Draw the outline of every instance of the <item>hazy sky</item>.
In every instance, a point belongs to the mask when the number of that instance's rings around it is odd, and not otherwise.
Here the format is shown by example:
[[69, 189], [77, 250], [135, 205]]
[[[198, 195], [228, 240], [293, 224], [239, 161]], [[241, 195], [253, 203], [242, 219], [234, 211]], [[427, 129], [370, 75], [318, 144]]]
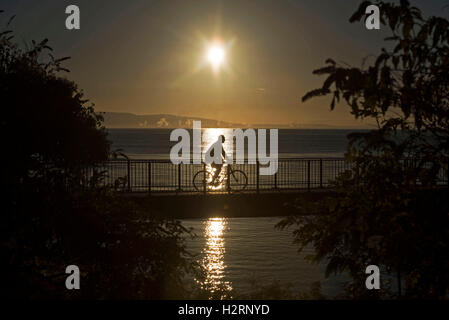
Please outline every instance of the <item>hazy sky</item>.
[[[349, 24], [348, 19], [362, 1], [356, 0], [234, 0], [126, 0], [70, 0], [0, 0], [0, 8], [6, 11], [0, 18], [3, 25], [11, 14], [18, 14], [13, 24], [17, 39], [22, 43], [48, 38], [57, 56], [72, 56], [68, 66], [71, 71], [68, 77], [78, 83], [85, 93], [96, 105], [97, 110], [106, 111], [129, 112], [140, 114], [165, 113], [203, 117], [236, 122], [259, 123], [276, 123], [325, 124], [347, 126], [356, 124], [343, 104], [335, 112], [329, 112], [329, 99], [316, 99], [302, 104], [301, 98], [307, 91], [322, 85], [323, 78], [312, 75], [312, 70], [323, 65], [328, 57], [359, 66], [363, 57], [378, 52], [386, 31], [367, 30], [362, 23]], [[203, 65], [206, 43], [218, 37], [227, 45], [226, 64], [217, 74], [207, 65]], [[448, 16], [449, 8], [442, 9], [449, 1], [441, 0], [412, 1], [427, 14]], [[81, 29], [68, 31], [65, 27], [65, 7], [70, 4], [79, 5], [81, 13]]]

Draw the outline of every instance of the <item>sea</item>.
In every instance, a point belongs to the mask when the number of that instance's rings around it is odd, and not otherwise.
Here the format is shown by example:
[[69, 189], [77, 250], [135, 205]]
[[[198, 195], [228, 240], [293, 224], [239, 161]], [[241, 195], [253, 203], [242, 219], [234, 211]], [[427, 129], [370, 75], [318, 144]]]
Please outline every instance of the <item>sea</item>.
[[[359, 130], [335, 129], [331, 130], [317, 129], [279, 129], [278, 134], [278, 152], [280, 158], [317, 157], [343, 157], [348, 143], [347, 135], [352, 132], [363, 132], [366, 130]], [[170, 141], [170, 135], [173, 131], [169, 129], [108, 129], [108, 138], [112, 143], [112, 150], [120, 150], [133, 159], [168, 159], [171, 148], [178, 141]], [[223, 128], [209, 128], [207, 129], [202, 129], [202, 138], [201, 142], [203, 150], [215, 141], [220, 135], [224, 135], [226, 139], [224, 146], [225, 150], [232, 148], [232, 137], [233, 129]], [[192, 136], [192, 130], [188, 130], [191, 138]], [[268, 137], [270, 129], [266, 129]]]

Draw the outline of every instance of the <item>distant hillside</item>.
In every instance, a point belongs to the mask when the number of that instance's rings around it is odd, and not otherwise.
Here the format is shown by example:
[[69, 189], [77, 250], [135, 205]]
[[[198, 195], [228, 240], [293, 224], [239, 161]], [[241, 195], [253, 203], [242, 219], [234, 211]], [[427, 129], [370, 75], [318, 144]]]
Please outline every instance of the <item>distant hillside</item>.
[[245, 124], [233, 123], [210, 119], [195, 117], [196, 118], [166, 114], [137, 115], [129, 113], [103, 112], [104, 124], [107, 128], [192, 128], [193, 124], [193, 120], [201, 120], [201, 124], [203, 128], [230, 127], [230, 128], [243, 127], [248, 127]]
[[190, 117], [167, 114], [138, 115], [130, 113], [102, 112], [104, 119], [104, 125], [108, 128], [192, 128], [194, 120], [201, 120], [201, 126], [204, 128], [266, 128], [293, 129], [342, 129], [371, 128], [367, 125], [362, 125], [344, 126], [320, 124], [302, 124], [298, 123], [284, 124], [272, 124], [256, 123], [252, 124], [240, 123], [234, 123], [216, 120], [197, 117]]

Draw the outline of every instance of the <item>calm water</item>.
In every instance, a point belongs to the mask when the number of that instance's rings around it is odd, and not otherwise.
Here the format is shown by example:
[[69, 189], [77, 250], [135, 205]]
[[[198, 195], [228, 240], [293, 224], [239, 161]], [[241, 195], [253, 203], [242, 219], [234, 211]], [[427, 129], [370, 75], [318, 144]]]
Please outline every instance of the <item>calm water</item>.
[[187, 246], [191, 252], [198, 254], [198, 261], [208, 269], [206, 280], [212, 288], [223, 286], [235, 289], [242, 294], [252, 291], [251, 280], [255, 280], [258, 284], [268, 285], [276, 281], [285, 286], [291, 285], [290, 289], [293, 293], [308, 292], [312, 283], [321, 280], [322, 291], [326, 296], [331, 297], [341, 293], [345, 278], [341, 276], [324, 279], [324, 266], [312, 264], [304, 259], [305, 256], [312, 253], [312, 248], [308, 248], [298, 255], [296, 246], [292, 244], [292, 236], [289, 230], [278, 230], [273, 227], [282, 219], [278, 217], [259, 217], [257, 218], [218, 218], [181, 220], [185, 226], [193, 228], [198, 237], [192, 240], [187, 239]]
[[[348, 133], [363, 130], [342, 130], [298, 129], [279, 129], [279, 157], [342, 157], [346, 149]], [[109, 138], [112, 142], [112, 149], [122, 149], [126, 154], [132, 158], [168, 158], [171, 146], [176, 143], [169, 140], [171, 130], [167, 129], [109, 129]], [[202, 147], [204, 151], [207, 148], [222, 134], [227, 138], [224, 147], [226, 151], [232, 150], [232, 129], [213, 128], [202, 130]]]

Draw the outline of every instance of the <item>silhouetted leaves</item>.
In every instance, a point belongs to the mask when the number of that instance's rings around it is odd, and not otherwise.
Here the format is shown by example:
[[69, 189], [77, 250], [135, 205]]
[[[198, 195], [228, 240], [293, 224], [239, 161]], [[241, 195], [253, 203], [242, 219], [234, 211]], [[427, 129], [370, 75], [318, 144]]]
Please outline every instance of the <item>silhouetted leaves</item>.
[[365, 11], [368, 6], [372, 4], [372, 2], [370, 1], [363, 1], [359, 6], [359, 7], [355, 13], [350, 17], [349, 22], [354, 23], [352, 22], [359, 21], [360, 21], [363, 16], [365, 15]]
[[[286, 219], [279, 227], [295, 226], [294, 237], [301, 250], [308, 245], [314, 245], [315, 253], [311, 258], [315, 261], [327, 260], [326, 274], [348, 272], [353, 280], [348, 292], [353, 297], [364, 297], [395, 296], [394, 292], [386, 290], [387, 285], [379, 292], [368, 292], [364, 285], [364, 268], [370, 264], [383, 265], [387, 272], [401, 274], [405, 282], [407, 297], [446, 298], [449, 287], [449, 258], [447, 254], [449, 239], [449, 224], [447, 191], [438, 185], [439, 180], [448, 178], [449, 152], [449, 24], [446, 19], [438, 17], [424, 19], [418, 9], [410, 6], [408, 1], [402, 0], [399, 4], [376, 2], [380, 9], [382, 23], [390, 28], [392, 35], [385, 40], [395, 43], [393, 51], [382, 49], [372, 65], [364, 69], [338, 65], [333, 59], [326, 60], [326, 65], [312, 73], [326, 76], [322, 87], [304, 94], [303, 101], [325, 95], [331, 95], [331, 110], [335, 108], [341, 96], [355, 118], [372, 119], [377, 123], [377, 129], [366, 132], [350, 134], [346, 158], [353, 166], [337, 178], [333, 185], [338, 194], [310, 207], [297, 206], [301, 214], [311, 213], [315, 214]], [[350, 19], [351, 22], [360, 21], [369, 2], [363, 2]]]

